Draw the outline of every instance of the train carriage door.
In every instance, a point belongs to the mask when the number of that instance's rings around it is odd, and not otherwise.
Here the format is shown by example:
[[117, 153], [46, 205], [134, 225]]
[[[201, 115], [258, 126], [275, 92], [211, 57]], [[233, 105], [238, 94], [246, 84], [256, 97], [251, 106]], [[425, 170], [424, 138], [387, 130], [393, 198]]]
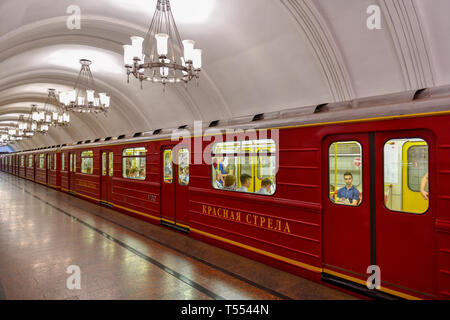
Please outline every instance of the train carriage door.
[[161, 197], [161, 220], [170, 223], [175, 223], [175, 190], [174, 177], [175, 175], [173, 165], [173, 157], [172, 146], [170, 147], [166, 147], [162, 149], [162, 166]]
[[421, 131], [385, 132], [376, 135], [376, 168], [380, 170], [376, 177], [376, 192], [377, 196], [376, 207], [376, 264], [380, 267], [382, 288], [404, 293], [406, 298], [416, 297], [425, 298], [434, 298], [437, 291], [437, 267], [435, 231], [435, 216], [436, 190], [433, 194], [433, 184], [436, 174], [433, 170], [434, 156], [433, 150], [435, 150], [433, 135], [428, 131]]
[[69, 153], [69, 191], [74, 192], [75, 190], [75, 184], [76, 170], [76, 166], [77, 158], [75, 153]]
[[112, 180], [114, 173], [114, 155], [112, 150], [102, 150], [101, 153], [101, 192], [101, 200], [107, 204], [111, 204], [112, 198]]
[[46, 157], [47, 162], [46, 167], [46, 184], [48, 185], [50, 181], [50, 176], [51, 164], [51, 160], [52, 156], [49, 152], [48, 154], [47, 152]]
[[184, 231], [188, 231], [188, 195], [189, 173], [190, 154], [188, 148], [169, 146], [162, 147], [161, 192], [161, 223]]
[[173, 164], [176, 168], [177, 175], [176, 192], [175, 191], [176, 199], [176, 211], [175, 224], [180, 227], [185, 229], [189, 229], [189, 215], [188, 211], [189, 201], [189, 197], [190, 165], [190, 152], [188, 148], [181, 147], [173, 149], [175, 150], [177, 155], [176, 157], [177, 161]]
[[328, 137], [323, 142], [323, 160], [325, 171], [323, 178], [323, 207], [324, 211], [323, 218], [323, 260], [324, 278], [331, 280], [336, 277], [361, 284], [365, 284], [368, 277], [366, 272], [373, 258], [371, 254], [371, 225], [370, 204], [371, 200], [369, 174], [370, 170], [369, 143], [369, 134], [355, 134]]

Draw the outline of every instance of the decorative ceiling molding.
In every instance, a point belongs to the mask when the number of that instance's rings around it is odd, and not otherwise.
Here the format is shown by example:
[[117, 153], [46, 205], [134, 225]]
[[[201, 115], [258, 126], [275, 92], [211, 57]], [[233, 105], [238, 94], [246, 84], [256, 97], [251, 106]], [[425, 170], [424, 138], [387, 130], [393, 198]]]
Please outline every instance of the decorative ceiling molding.
[[325, 20], [315, 6], [312, 0], [280, 0], [294, 18], [305, 35], [312, 49], [314, 56], [318, 61], [329, 88], [334, 101], [332, 102], [349, 101], [354, 99], [355, 95], [347, 67], [341, 54], [338, 46], [329, 29]]
[[[61, 31], [61, 25], [65, 26], [67, 16], [54, 17], [25, 25], [0, 37], [0, 61], [5, 60], [19, 53], [56, 44], [61, 45], [67, 45], [72, 44], [83, 45], [109, 51], [109, 52], [122, 55], [123, 50], [122, 45], [126, 39], [125, 36], [131, 34], [140, 34], [145, 35], [148, 29], [127, 21], [96, 15], [83, 15], [81, 20], [84, 32]], [[201, 106], [194, 100], [189, 92], [183, 92], [182, 86], [173, 91], [184, 103], [185, 108], [191, 114], [193, 119], [200, 120], [206, 120], [201, 111]], [[204, 68], [201, 73], [208, 83], [215, 90], [210, 90], [208, 94], [215, 94], [214, 99], [223, 103], [219, 108], [226, 110], [227, 114], [231, 116], [231, 111], [217, 85], [208, 74]], [[139, 113], [139, 119], [146, 120], [146, 126], [141, 126], [141, 130], [149, 130], [154, 128], [154, 123], [143, 114], [141, 108], [135, 108], [135, 112]], [[121, 96], [128, 95], [129, 92], [122, 90], [129, 87], [126, 83], [122, 88]], [[110, 37], [104, 37], [105, 32], [109, 32]], [[121, 115], [126, 118], [128, 114]], [[132, 99], [127, 96], [127, 101]], [[115, 99], [111, 99], [112, 103]]]
[[429, 54], [425, 37], [414, 2], [414, 0], [378, 0], [391, 35], [402, 70], [406, 90], [414, 90], [436, 86], [433, 69]]

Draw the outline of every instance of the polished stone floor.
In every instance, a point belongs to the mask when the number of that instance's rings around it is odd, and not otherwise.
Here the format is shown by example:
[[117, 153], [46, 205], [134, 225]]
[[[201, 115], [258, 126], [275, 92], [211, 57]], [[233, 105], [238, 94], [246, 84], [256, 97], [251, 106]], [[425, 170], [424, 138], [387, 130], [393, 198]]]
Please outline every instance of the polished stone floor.
[[[0, 174], [0, 299], [128, 299], [185, 300], [230, 299], [234, 300], [271, 299], [355, 299], [343, 293], [195, 240], [176, 232], [155, 226], [43, 186], [5, 173]], [[69, 266], [79, 266], [81, 289], [68, 290], [68, 284], [77, 283], [72, 281], [75, 274], [67, 273]]]

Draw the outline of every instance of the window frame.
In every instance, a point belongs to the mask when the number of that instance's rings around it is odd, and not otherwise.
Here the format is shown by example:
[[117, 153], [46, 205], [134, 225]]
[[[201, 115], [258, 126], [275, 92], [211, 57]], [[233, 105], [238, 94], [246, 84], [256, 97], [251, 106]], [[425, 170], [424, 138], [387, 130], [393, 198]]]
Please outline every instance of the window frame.
[[[190, 162], [191, 154], [189, 148], [185, 147], [178, 149], [178, 184], [179, 186], [186, 187], [190, 185]], [[181, 166], [181, 155], [183, 151], [186, 151], [188, 156], [188, 161], [187, 166], [188, 170], [189, 170], [188, 178], [188, 182], [185, 184], [186, 183], [182, 183], [181, 176], [181, 170], [180, 172]], [[187, 167], [185, 166], [185, 167], [183, 169]]]
[[[210, 154], [211, 158], [210, 171], [210, 183], [212, 188], [220, 192], [225, 192], [238, 194], [252, 196], [257, 196], [272, 197], [276, 196], [278, 191], [277, 184], [277, 176], [278, 172], [276, 169], [278, 166], [279, 160], [278, 151], [279, 147], [274, 139], [270, 138], [264, 139], [243, 140], [233, 141], [216, 142], [212, 145]], [[272, 194], [259, 194], [255, 187], [255, 192], [246, 192], [235, 190], [222, 189], [215, 186], [215, 181], [213, 181], [214, 171], [217, 170], [214, 166], [214, 158], [221, 157], [225, 160], [226, 157], [235, 158], [240, 162], [241, 157], [256, 158], [255, 164], [250, 164], [257, 167], [262, 153], [263, 156], [270, 157], [275, 156], [275, 171], [273, 184], [276, 188]], [[257, 149], [253, 152], [242, 150], [238, 152], [228, 153], [224, 152], [220, 153], [215, 152], [218, 144], [232, 143], [234, 144], [239, 143], [239, 149], [249, 148], [242, 143], [259, 142], [270, 141], [270, 145], [274, 145], [275, 150], [271, 153], [266, 151], [262, 152], [258, 149], [262, 146], [258, 144], [252, 144], [249, 146]], [[236, 177], [236, 187], [240, 182], [240, 177]], [[235, 169], [237, 175], [240, 172], [239, 165]], [[232, 147], [236, 148], [236, 144]]]
[[[138, 181], [147, 181], [148, 176], [147, 173], [147, 159], [148, 151], [146, 146], [142, 146], [140, 147], [130, 147], [122, 149], [122, 155], [121, 153], [122, 159], [122, 178], [124, 179]], [[145, 174], [144, 179], [139, 178], [135, 178], [126, 176], [126, 160], [129, 159], [134, 159], [139, 158], [144, 159], [145, 163], [144, 167], [145, 169]], [[133, 150], [133, 154], [137, 149], [142, 149], [145, 151], [145, 155], [134, 155], [136, 154], [130, 155], [124, 155], [124, 152], [125, 154], [127, 150]], [[109, 161], [109, 155], [107, 160]]]
[[[356, 205], [349, 205], [335, 202], [331, 201], [330, 194], [330, 186], [332, 185], [330, 179], [330, 149], [333, 144], [341, 142], [348, 142], [346, 143], [357, 142], [360, 147], [361, 153], [360, 151], [361, 164], [360, 183], [362, 190], [361, 192], [355, 185], [355, 188], [362, 194], [364, 191], [364, 160], [363, 162], [364, 149], [363, 145], [360, 140], [354, 139], [350, 140], [338, 140], [340, 141], [335, 140], [330, 143], [327, 149], [327, 157], [328, 161], [327, 172], [327, 179], [328, 183], [327, 190], [327, 197], [329, 202], [333, 205], [343, 207], [353, 208], [357, 208], [361, 206], [364, 202], [364, 196], [360, 203]], [[335, 192], [338, 192], [336, 184], [335, 188]], [[355, 175], [352, 173], [353, 177]]]
[[[84, 175], [93, 175], [94, 173], [94, 151], [92, 150], [84, 150], [86, 151], [82, 151], [80, 155], [80, 164], [81, 162], [80, 169], [80, 173]], [[83, 160], [86, 159], [90, 159], [91, 161], [91, 168], [90, 172], [83, 172], [84, 168], [84, 164]]]
[[107, 156], [107, 152], [102, 152], [101, 160], [102, 164], [102, 168], [101, 169], [102, 175], [103, 177], [107, 176], [106, 160]]
[[65, 152], [62, 152], [61, 155], [61, 171], [65, 171], [63, 172], [67, 171], [65, 169]]
[[[45, 169], [46, 162], [45, 155], [46, 154], [42, 153], [40, 154], [39, 155], [39, 164], [38, 168], [41, 169]], [[41, 159], [43, 161], [43, 165], [41, 168]]]
[[[111, 151], [109, 152], [108, 153], [108, 158], [107, 160], [109, 168], [108, 167], [109, 171], [108, 173], [109, 177], [114, 177], [114, 153], [115, 152]], [[147, 176], [147, 169], [146, 171], [146, 178]], [[147, 153], [146, 151], [146, 155], [147, 157]], [[147, 166], [147, 163], [146, 164]]]
[[[390, 141], [397, 140], [415, 140], [413, 139], [419, 140], [419, 139], [426, 143], [428, 148], [428, 172], [429, 176], [428, 180], [429, 188], [429, 194], [431, 194], [430, 173], [431, 173], [430, 168], [431, 170], [430, 163], [431, 163], [430, 158], [431, 155], [430, 148], [431, 145], [425, 137], [418, 135], [407, 137], [403, 136], [387, 138], [383, 143], [382, 158], [382, 184], [384, 188], [385, 184], [385, 155], [384, 148], [386, 144]], [[391, 213], [398, 214], [402, 214], [416, 216], [423, 216], [427, 215], [430, 210], [432, 205], [430, 199], [429, 201], [427, 210], [423, 213], [414, 213], [410, 212], [393, 210], [387, 207], [385, 202], [383, 199], [383, 207]], [[384, 189], [382, 194], [384, 199], [385, 194]], [[409, 188], [409, 184], [407, 187]]]
[[[174, 183], [173, 172], [173, 149], [165, 149], [163, 152], [163, 183], [166, 184], [170, 185]], [[166, 170], [166, 153], [170, 153], [170, 162], [169, 162], [171, 166], [171, 174], [170, 181], [166, 179], [165, 168]]]
[[[34, 162], [33, 155], [29, 155], [28, 158], [28, 164], [27, 168], [34, 168], [35, 164]], [[30, 159], [31, 161], [31, 167], [30, 164]]]

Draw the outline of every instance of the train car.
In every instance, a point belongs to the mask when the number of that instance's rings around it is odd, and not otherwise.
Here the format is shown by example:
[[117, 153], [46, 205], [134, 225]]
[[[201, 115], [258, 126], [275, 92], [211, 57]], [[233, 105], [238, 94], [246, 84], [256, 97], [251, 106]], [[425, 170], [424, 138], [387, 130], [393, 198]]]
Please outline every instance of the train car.
[[[242, 130], [229, 136], [220, 125], [213, 133], [196, 136], [181, 132], [182, 142], [172, 141], [170, 133], [68, 146], [55, 150], [41, 150], [37, 153], [21, 153], [27, 165], [24, 177], [47, 185], [49, 174], [41, 169], [54, 167], [60, 175], [61, 190], [149, 222], [175, 228], [187, 232], [193, 237], [316, 281], [345, 287], [373, 296], [396, 297], [411, 299], [450, 299], [450, 216], [446, 207], [450, 199], [450, 134], [447, 128], [450, 117], [448, 98], [398, 104], [393, 115], [392, 106], [382, 106], [377, 109], [346, 111], [268, 120], [233, 126]], [[367, 289], [367, 281], [373, 272], [380, 277], [381, 286]], [[59, 152], [61, 167], [57, 166]]]

